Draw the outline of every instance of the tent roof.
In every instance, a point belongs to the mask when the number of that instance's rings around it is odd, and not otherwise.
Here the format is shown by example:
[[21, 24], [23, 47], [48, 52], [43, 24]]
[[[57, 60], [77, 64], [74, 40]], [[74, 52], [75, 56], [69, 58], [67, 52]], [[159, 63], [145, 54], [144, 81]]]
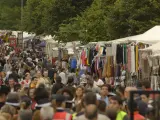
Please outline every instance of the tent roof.
[[142, 50], [143, 51], [159, 51], [160, 49], [160, 42], [158, 42], [158, 43], [151, 46]]
[[109, 41], [106, 42], [109, 43], [114, 43], [112, 42], [117, 43], [125, 43], [130, 42], [130, 39], [135, 38], [139, 36], [141, 36], [141, 34], [139, 35], [131, 36], [123, 38], [113, 40]]
[[149, 44], [152, 44], [160, 42], [160, 25], [158, 25], [154, 27], [142, 34], [135, 37], [131, 37], [130, 40], [131, 41], [141, 42]]

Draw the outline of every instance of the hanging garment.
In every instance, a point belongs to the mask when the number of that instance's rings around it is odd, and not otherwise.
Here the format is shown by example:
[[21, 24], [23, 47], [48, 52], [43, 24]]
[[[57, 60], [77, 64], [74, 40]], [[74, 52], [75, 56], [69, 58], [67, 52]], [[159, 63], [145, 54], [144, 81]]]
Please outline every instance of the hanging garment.
[[135, 73], [135, 46], [131, 46], [131, 72], [134, 73]]
[[108, 45], [106, 48], [106, 56], [112, 56], [112, 45]]
[[102, 55], [103, 54], [104, 57], [106, 54], [106, 47], [104, 47], [103, 51]]
[[99, 51], [99, 55], [103, 55], [103, 53], [104, 47], [100, 47]]
[[112, 52], [113, 60], [113, 64], [114, 64], [118, 63], [116, 61], [116, 56], [117, 48], [117, 44], [116, 43], [112, 43]]
[[108, 78], [111, 77], [111, 57], [109, 55], [107, 58], [107, 71], [106, 75]]
[[128, 72], [131, 72], [131, 49], [130, 45], [127, 49], [127, 64]]
[[104, 64], [103, 68], [102, 77], [106, 78], [104, 77], [106, 77], [107, 69], [107, 58], [104, 59]]
[[123, 64], [127, 64], [127, 46], [125, 45], [123, 45]]
[[135, 60], [136, 64], [136, 72], [138, 72], [139, 65], [138, 64], [139, 60], [138, 47], [137, 45], [136, 48], [136, 62]]
[[86, 57], [86, 54], [84, 50], [83, 49], [81, 55], [82, 65], [85, 65], [86, 61], [85, 62], [86, 58], [85, 60]]
[[121, 45], [117, 45], [116, 59], [117, 63], [118, 64], [122, 64], [123, 62], [123, 47]]

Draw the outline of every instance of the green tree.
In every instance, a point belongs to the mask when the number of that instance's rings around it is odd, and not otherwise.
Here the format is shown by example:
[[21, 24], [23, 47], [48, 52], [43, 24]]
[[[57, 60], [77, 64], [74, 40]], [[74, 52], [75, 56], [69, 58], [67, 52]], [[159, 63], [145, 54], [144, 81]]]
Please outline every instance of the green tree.
[[108, 30], [109, 33], [112, 39], [134, 35], [142, 33], [154, 26], [160, 23], [160, 16], [159, 18], [160, 12], [160, 4], [159, 0], [117, 0], [117, 1], [113, 7], [111, 8], [107, 18]]
[[69, 19], [74, 17], [84, 10], [91, 4], [93, 0], [85, 0], [88, 2], [82, 2], [74, 0], [28, 0], [27, 3], [27, 4], [24, 10], [24, 15], [23, 22], [24, 24], [23, 29], [25, 30], [34, 32], [38, 34], [42, 34], [42, 33], [54, 35], [59, 29], [59, 25], [62, 24], [67, 24], [69, 23]]
[[70, 21], [70, 24], [64, 25], [63, 23], [60, 27], [60, 28], [59, 32], [57, 36], [60, 36], [57, 38], [63, 41], [78, 40], [85, 42], [83, 43], [87, 43], [93, 41], [104, 41], [109, 40], [110, 37], [108, 33], [108, 25], [106, 21], [107, 21], [107, 14], [109, 11], [110, 6], [114, 5], [115, 0], [94, 0], [94, 1], [90, 7], [79, 16], [78, 16]]
[[[21, 18], [21, 1], [19, 0], [0, 0], [0, 29], [18, 30], [20, 28]], [[24, 0], [24, 6], [26, 1], [27, 0]]]

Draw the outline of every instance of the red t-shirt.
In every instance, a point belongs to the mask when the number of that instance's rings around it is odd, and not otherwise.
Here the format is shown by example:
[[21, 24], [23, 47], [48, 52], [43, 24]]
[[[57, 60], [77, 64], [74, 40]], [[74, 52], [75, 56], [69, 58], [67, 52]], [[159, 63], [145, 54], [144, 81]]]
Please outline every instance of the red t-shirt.
[[137, 112], [134, 112], [134, 120], [145, 120], [145, 117], [141, 115]]
[[53, 120], [72, 120], [72, 115], [64, 111], [65, 112], [56, 112], [53, 117]]

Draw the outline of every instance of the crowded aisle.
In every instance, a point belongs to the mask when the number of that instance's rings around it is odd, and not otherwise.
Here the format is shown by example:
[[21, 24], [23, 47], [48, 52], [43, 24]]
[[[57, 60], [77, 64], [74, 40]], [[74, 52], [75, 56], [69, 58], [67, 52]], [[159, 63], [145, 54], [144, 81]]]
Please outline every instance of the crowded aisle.
[[[95, 72], [95, 69], [88, 70], [89, 69], [84, 69], [85, 65], [84, 64], [92, 64], [87, 59], [88, 63], [82, 58], [83, 69], [79, 70], [77, 67], [78, 63], [73, 56], [66, 60], [62, 59], [60, 62], [57, 58], [54, 63], [45, 56], [45, 53], [43, 56], [39, 54], [38, 50], [25, 50], [16, 52], [10, 46], [2, 44], [0, 50], [1, 51], [0, 58], [0, 64], [1, 68], [0, 75], [0, 106], [1, 110], [0, 114], [1, 120], [86, 120], [130, 120], [131, 114], [131, 110], [133, 111], [134, 120], [155, 120], [154, 116], [156, 111], [155, 106], [155, 99], [159, 97], [148, 94], [135, 95], [132, 103], [132, 107], [131, 109], [130, 97], [130, 91], [139, 91], [137, 90], [151, 91], [150, 85], [150, 81], [146, 80], [140, 81], [133, 85], [127, 85], [121, 84], [115, 85], [108, 83], [102, 76], [100, 72]], [[89, 68], [89, 65], [85, 66]]]

